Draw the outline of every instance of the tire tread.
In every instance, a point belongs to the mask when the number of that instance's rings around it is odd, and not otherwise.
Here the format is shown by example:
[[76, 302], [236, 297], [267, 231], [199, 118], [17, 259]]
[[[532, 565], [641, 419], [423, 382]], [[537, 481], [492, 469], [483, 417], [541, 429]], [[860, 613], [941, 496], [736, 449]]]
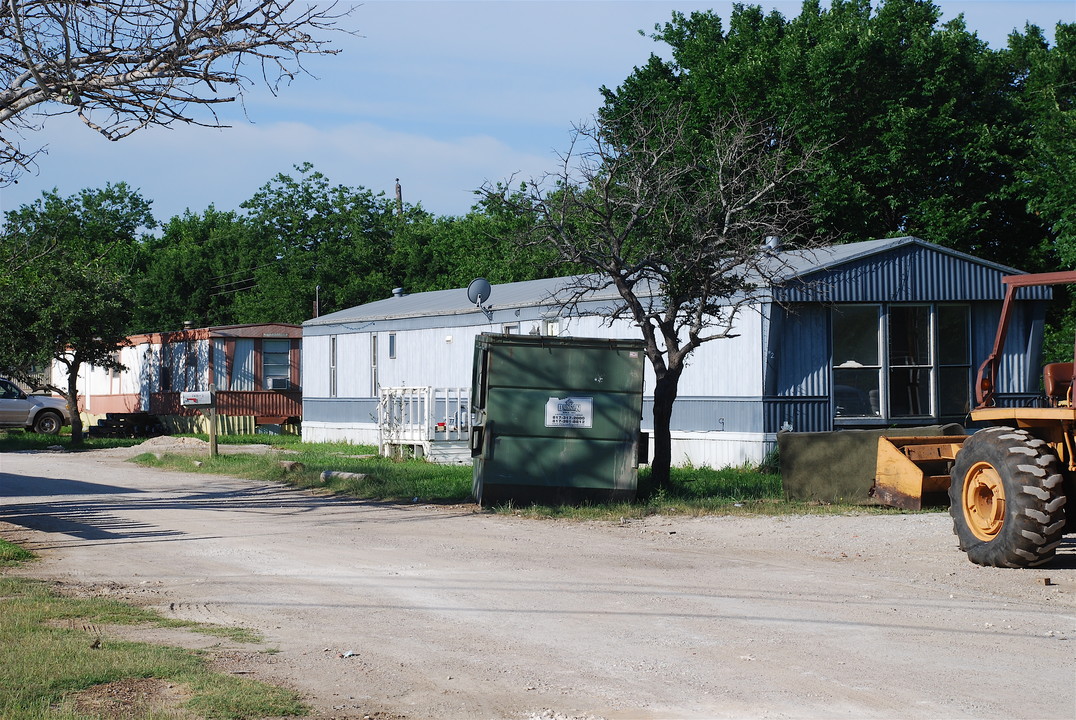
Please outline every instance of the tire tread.
[[[1065, 509], [1066, 499], [1060, 463], [1047, 443], [1024, 430], [1003, 426], [996, 426], [978, 431], [965, 442], [954, 463], [950, 488], [950, 510], [959, 544], [971, 561], [981, 565], [1004, 567], [1035, 567], [1050, 561], [1061, 539], [1066, 524]], [[1005, 493], [1005, 517], [1001, 529], [993, 539], [984, 541], [975, 536], [964, 517], [963, 502], [963, 488], [966, 476], [973, 466], [982, 462], [989, 463], [1001, 476]]]

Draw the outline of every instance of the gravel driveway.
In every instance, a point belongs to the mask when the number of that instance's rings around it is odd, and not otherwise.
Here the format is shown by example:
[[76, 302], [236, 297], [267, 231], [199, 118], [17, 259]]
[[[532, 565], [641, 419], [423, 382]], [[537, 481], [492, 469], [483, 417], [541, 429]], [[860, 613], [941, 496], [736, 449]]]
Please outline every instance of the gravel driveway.
[[297, 688], [322, 718], [441, 718], [1076, 718], [1076, 539], [1068, 536], [1053, 566], [1032, 571], [975, 567], [957, 550], [948, 515], [653, 518], [612, 523], [569, 523], [480, 514], [475, 506], [396, 506], [337, 499], [246, 480], [144, 469], [125, 462], [123, 452], [0, 454], [0, 534], [29, 547], [43, 558], [18, 572], [154, 607], [168, 616], [258, 629], [266, 638], [264, 646], [216, 646], [222, 667]]

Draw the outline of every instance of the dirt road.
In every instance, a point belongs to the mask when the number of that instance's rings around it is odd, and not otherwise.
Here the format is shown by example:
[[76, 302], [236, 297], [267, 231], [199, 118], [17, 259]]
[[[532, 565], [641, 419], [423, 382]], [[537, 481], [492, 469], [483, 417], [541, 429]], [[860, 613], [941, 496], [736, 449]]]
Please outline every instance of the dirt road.
[[974, 567], [957, 551], [947, 515], [673, 519], [579, 524], [477, 514], [474, 507], [383, 506], [325, 497], [249, 481], [142, 469], [123, 461], [122, 453], [98, 451], [90, 454], [0, 454], [0, 533], [33, 549], [44, 558], [22, 572], [153, 606], [166, 615], [258, 629], [267, 638], [263, 647], [217, 648], [227, 668], [298, 688], [323, 718], [442, 718], [1075, 718], [1076, 714], [1076, 542], [1068, 537], [1054, 566], [1030, 571]]

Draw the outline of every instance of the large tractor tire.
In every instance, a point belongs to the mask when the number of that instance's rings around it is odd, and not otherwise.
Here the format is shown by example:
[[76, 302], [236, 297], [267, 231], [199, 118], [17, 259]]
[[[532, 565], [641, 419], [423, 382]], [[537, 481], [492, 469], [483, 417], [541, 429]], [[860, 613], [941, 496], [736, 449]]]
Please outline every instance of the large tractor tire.
[[1001, 426], [979, 430], [964, 443], [955, 460], [951, 473], [950, 510], [960, 547], [972, 562], [982, 565], [1004, 567], [1034, 567], [1051, 561], [1064, 532], [1066, 498], [1060, 462], [1047, 443], [1024, 430]]

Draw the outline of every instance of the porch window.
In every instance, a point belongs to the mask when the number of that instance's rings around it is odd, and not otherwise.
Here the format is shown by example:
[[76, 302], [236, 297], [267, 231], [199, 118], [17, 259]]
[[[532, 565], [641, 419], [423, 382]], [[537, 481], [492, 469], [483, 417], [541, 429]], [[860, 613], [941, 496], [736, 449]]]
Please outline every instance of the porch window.
[[944, 305], [937, 308], [938, 335], [941, 341], [938, 348], [939, 366], [939, 392], [940, 414], [944, 416], [965, 416], [971, 409], [971, 391], [973, 383], [969, 326], [969, 311], [967, 306]]
[[970, 374], [969, 309], [964, 305], [908, 304], [904, 305], [848, 305], [833, 311], [833, 394], [835, 414], [838, 418], [922, 418], [963, 415], [970, 408]]
[[262, 375], [265, 389], [286, 389], [290, 383], [290, 340], [262, 340]]
[[878, 417], [880, 413], [879, 399], [881, 390], [880, 306], [850, 306], [833, 311], [833, 347], [834, 351], [833, 394], [835, 405], [835, 414], [839, 417]]

